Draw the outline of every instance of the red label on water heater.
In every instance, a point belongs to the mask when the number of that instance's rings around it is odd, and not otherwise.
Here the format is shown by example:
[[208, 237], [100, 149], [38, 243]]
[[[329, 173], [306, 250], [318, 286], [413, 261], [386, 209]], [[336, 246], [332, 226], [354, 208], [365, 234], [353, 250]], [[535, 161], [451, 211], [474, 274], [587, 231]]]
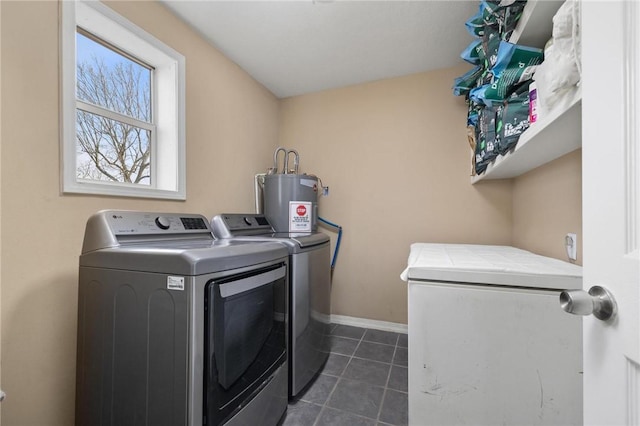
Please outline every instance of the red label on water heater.
[[292, 201], [289, 204], [289, 232], [312, 232], [312, 222], [311, 218], [312, 202]]

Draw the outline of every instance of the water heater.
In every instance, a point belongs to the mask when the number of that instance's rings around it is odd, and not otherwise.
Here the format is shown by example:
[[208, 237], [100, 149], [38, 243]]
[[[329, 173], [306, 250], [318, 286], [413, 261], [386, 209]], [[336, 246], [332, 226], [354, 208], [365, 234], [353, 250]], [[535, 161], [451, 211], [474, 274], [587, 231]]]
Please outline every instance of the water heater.
[[[318, 208], [317, 202], [319, 188], [326, 192], [329, 188], [323, 188], [317, 176], [298, 173], [299, 157], [297, 151], [278, 147], [274, 154], [274, 167], [268, 169], [267, 174], [259, 175], [261, 179], [261, 188], [256, 184], [256, 191], [262, 189], [262, 210], [257, 206], [258, 212], [262, 212], [267, 218], [276, 232], [317, 232]], [[280, 152], [284, 153], [282, 172], [278, 171], [278, 156]], [[294, 154], [294, 167], [290, 169], [288, 161], [290, 154]]]
[[298, 174], [272, 174], [264, 176], [263, 196], [264, 200], [264, 213], [276, 232], [313, 232], [317, 230], [317, 212], [318, 178], [312, 175]]

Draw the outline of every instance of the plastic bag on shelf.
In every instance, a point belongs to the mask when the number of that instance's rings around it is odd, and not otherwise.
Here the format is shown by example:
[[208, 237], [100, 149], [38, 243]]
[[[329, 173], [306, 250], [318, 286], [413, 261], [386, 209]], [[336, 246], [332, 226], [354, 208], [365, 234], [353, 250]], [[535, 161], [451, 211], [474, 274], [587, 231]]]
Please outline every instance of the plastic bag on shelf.
[[470, 18], [465, 22], [465, 26], [467, 30], [472, 36], [477, 37], [482, 37], [485, 31], [486, 25], [498, 24], [495, 22], [495, 18], [486, 7], [486, 3], [484, 1], [480, 1], [478, 12]]
[[476, 87], [478, 80], [482, 74], [483, 71], [481, 67], [477, 66], [470, 70], [462, 76], [455, 78], [454, 83], [453, 90], [453, 94], [457, 96], [467, 95], [473, 87]]
[[492, 20], [497, 26], [501, 39], [508, 41], [522, 15], [527, 0], [484, 0], [485, 9], [493, 18]]
[[475, 139], [476, 143], [475, 156], [475, 169], [477, 174], [483, 173], [491, 162], [497, 157], [498, 153], [496, 147], [496, 108], [490, 107], [484, 107], [479, 114], [478, 124], [476, 127]]
[[522, 133], [529, 128], [530, 124], [529, 119], [529, 82], [525, 82], [519, 86], [517, 90], [510, 96], [497, 108], [496, 117], [496, 149], [500, 155], [504, 155], [515, 147]]
[[526, 0], [484, 0], [480, 2], [478, 12], [464, 23], [468, 32], [473, 36], [478, 37], [482, 37], [487, 27], [495, 27], [503, 40], [508, 40], [522, 15]]
[[473, 40], [465, 49], [460, 55], [462, 59], [474, 65], [481, 65], [482, 45], [482, 40], [478, 39]]
[[553, 19], [552, 39], [548, 42], [545, 48], [545, 60], [537, 69], [534, 77], [538, 90], [538, 108], [540, 116], [563, 103], [569, 102], [572, 98], [575, 91], [575, 86], [581, 81], [581, 61], [580, 54], [581, 46], [579, 8], [579, 0], [567, 0], [559, 9]]
[[[498, 58], [498, 53], [501, 40], [497, 30], [488, 26], [482, 38], [482, 49], [479, 53], [479, 57], [481, 64], [485, 69], [485, 73], [492, 70]], [[483, 75], [484, 84], [488, 82], [485, 76]], [[490, 73], [491, 77], [494, 74]]]
[[496, 62], [492, 69], [493, 79], [491, 83], [472, 89], [469, 94], [470, 100], [490, 106], [496, 103], [500, 103], [506, 99], [513, 91], [517, 86], [528, 80], [530, 80], [538, 65], [542, 62], [543, 54], [541, 49], [518, 45], [503, 41], [501, 40]]
[[473, 126], [475, 128], [478, 124], [479, 116], [480, 112], [484, 106], [476, 104], [473, 102], [469, 101], [468, 104], [467, 125], [469, 126]]
[[471, 167], [471, 176], [475, 176], [477, 174], [476, 171], [475, 155], [476, 147], [475, 130], [475, 126], [471, 125], [467, 125], [467, 136], [468, 142], [470, 146], [472, 154], [471, 158], [472, 162]]

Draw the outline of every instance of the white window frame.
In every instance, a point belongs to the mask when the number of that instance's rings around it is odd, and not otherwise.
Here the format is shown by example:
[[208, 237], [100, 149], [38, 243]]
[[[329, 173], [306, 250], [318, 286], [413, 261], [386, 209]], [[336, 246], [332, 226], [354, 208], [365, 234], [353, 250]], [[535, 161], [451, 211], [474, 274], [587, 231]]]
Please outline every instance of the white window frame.
[[[186, 200], [185, 99], [185, 57], [98, 1], [62, 1], [61, 6], [61, 153], [61, 184], [63, 193], [75, 193], [135, 197]], [[151, 141], [151, 185], [78, 179], [76, 175], [76, 30], [78, 26], [154, 67], [152, 82], [152, 94], [155, 134]]]

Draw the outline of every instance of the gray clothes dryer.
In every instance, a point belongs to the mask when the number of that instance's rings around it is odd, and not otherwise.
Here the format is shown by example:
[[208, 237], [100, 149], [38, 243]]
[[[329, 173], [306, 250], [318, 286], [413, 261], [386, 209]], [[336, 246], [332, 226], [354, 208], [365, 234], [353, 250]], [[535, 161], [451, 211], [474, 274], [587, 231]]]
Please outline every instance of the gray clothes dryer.
[[247, 241], [278, 242], [287, 247], [290, 256], [289, 269], [290, 282], [289, 311], [290, 315], [289, 328], [289, 396], [296, 396], [321, 369], [328, 356], [330, 348], [329, 332], [331, 307], [330, 303], [331, 289], [330, 252], [330, 238], [322, 232], [302, 233], [276, 233], [264, 215], [260, 214], [219, 214], [212, 219], [213, 234], [218, 238], [236, 241]]
[[208, 220], [202, 216], [190, 214], [163, 214], [127, 211], [102, 211], [92, 216], [87, 223], [82, 253], [79, 260], [79, 283], [76, 400], [76, 425], [112, 424], [117, 425], [276, 425], [286, 409], [288, 384], [287, 359], [288, 251], [279, 243], [246, 243], [214, 240]]

